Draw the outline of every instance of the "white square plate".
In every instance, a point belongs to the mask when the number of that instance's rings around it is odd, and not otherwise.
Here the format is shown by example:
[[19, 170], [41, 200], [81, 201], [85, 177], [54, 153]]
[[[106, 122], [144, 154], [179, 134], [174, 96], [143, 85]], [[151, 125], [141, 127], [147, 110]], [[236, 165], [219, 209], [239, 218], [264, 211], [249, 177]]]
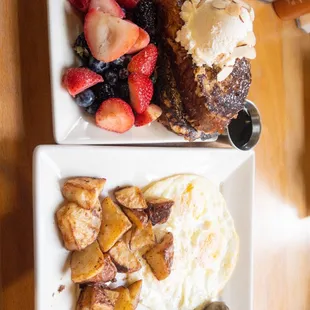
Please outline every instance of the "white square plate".
[[97, 127], [94, 122], [94, 118], [90, 116], [75, 104], [73, 99], [62, 86], [61, 82], [64, 69], [73, 66], [78, 66], [73, 52], [72, 45], [79, 34], [84, 30], [80, 19], [76, 16], [67, 0], [48, 0], [50, 62], [52, 95], [52, 102], [54, 138], [58, 144], [122, 144], [145, 143], [159, 143], [186, 142], [184, 139], [169, 131], [162, 125], [156, 122], [148, 126], [138, 128], [134, 127], [129, 131], [123, 134], [118, 134], [106, 131]]
[[[252, 310], [252, 216], [254, 169], [254, 152], [241, 152], [233, 150], [170, 148], [101, 147], [89, 146], [41, 146], [36, 149], [34, 156], [34, 218], [36, 302], [36, 310], [43, 310], [51, 309], [60, 310], [75, 310], [76, 294], [75, 286], [71, 283], [68, 253], [63, 247], [55, 221], [55, 212], [63, 200], [60, 189], [63, 179], [74, 176], [84, 176], [105, 177], [107, 181], [103, 194], [104, 196], [112, 189], [123, 184], [146, 185], [152, 181], [168, 176], [181, 173], [192, 173], [204, 176], [218, 184], [227, 202], [228, 207], [235, 221], [236, 228], [240, 238], [240, 254], [237, 266], [221, 297], [229, 305], [231, 310]], [[62, 284], [66, 287], [61, 293], [57, 290]]]

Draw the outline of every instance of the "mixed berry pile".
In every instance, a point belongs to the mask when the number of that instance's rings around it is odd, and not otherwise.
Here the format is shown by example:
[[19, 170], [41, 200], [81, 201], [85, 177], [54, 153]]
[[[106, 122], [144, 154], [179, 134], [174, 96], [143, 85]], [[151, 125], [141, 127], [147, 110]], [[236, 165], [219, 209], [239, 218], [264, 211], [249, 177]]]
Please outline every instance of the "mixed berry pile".
[[107, 130], [120, 133], [126, 132], [133, 126], [144, 126], [157, 119], [163, 113], [159, 107], [151, 103], [156, 79], [154, 75], [158, 53], [156, 45], [156, 6], [152, 0], [69, 0], [75, 9], [85, 14], [84, 21], [84, 32], [79, 35], [74, 44], [73, 48], [81, 63], [81, 67], [67, 69], [63, 78], [63, 84], [74, 99], [77, 105], [83, 108], [87, 112], [95, 116], [96, 125]]

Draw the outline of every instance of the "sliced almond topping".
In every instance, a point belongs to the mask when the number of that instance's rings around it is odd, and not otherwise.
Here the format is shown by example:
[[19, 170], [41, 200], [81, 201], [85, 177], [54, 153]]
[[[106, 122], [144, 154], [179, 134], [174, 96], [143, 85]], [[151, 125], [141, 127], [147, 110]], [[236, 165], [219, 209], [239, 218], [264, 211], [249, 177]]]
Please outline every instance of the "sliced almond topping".
[[[242, 22], [245, 23], [245, 21], [249, 19], [249, 17], [250, 13], [244, 8], [242, 6], [241, 11], [239, 17]], [[251, 17], [250, 18], [251, 20]]]
[[228, 14], [232, 16], [240, 16], [241, 10], [241, 6], [239, 4], [235, 3], [232, 3], [225, 8], [227, 9], [225, 9]]
[[217, 78], [218, 82], [221, 82], [225, 80], [232, 72], [233, 71], [233, 67], [227, 66], [228, 67], [224, 67], [217, 75]]
[[197, 4], [197, 8], [198, 8], [203, 5], [206, 1], [207, 0], [199, 0], [201, 1]]
[[233, 2], [240, 5], [245, 8], [250, 12], [252, 9], [250, 5], [249, 5], [245, 2], [241, 0], [233, 0]]
[[252, 8], [251, 7], [249, 12], [250, 14], [251, 21], [254, 22], [255, 16], [254, 9]]
[[254, 47], [246, 46], [239, 46], [241, 47], [236, 47], [233, 52], [231, 56], [233, 58], [237, 58], [241, 59], [241, 58], [245, 57], [249, 59], [255, 59], [256, 57], [256, 51]]
[[229, 2], [225, 0], [215, 0], [212, 2], [212, 6], [217, 9], [225, 9], [229, 4]]

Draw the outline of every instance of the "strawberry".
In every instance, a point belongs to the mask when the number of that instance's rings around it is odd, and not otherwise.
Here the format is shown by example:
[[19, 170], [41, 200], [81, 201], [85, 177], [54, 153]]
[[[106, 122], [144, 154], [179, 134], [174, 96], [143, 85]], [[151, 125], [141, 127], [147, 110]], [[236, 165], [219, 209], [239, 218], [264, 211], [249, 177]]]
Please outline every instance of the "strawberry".
[[135, 8], [137, 4], [138, 4], [140, 0], [117, 0], [117, 1], [120, 5], [126, 9], [130, 9]]
[[143, 74], [147, 76], [151, 75], [155, 68], [158, 55], [157, 47], [153, 44], [149, 44], [147, 47], [134, 56], [133, 57], [128, 66], [129, 73], [130, 72], [134, 72]]
[[96, 121], [96, 125], [101, 128], [105, 129], [112, 132], [123, 133], [129, 130], [133, 126], [135, 118], [132, 110], [129, 104], [122, 100], [118, 98], [110, 98], [110, 99], [103, 101], [96, 113], [95, 119]]
[[112, 16], [123, 18], [125, 17], [125, 13], [124, 12], [119, 5], [115, 0], [91, 0], [89, 7], [89, 11], [91, 9], [96, 9], [101, 11], [104, 13], [110, 14]]
[[100, 82], [103, 82], [103, 77], [98, 74], [86, 68], [71, 68], [67, 69], [63, 77], [63, 84], [66, 88], [70, 95], [74, 97], [78, 94], [91, 87]]
[[69, 0], [69, 1], [73, 7], [82, 12], [86, 13], [88, 10], [90, 2], [90, 0]]
[[150, 37], [148, 33], [144, 30], [141, 28], [139, 28], [139, 36], [136, 42], [132, 48], [126, 53], [128, 54], [132, 54], [137, 52], [143, 49], [148, 45], [150, 41]]
[[139, 27], [134, 24], [129, 22], [102, 12], [92, 8], [85, 17], [84, 30], [87, 43], [93, 56], [98, 60], [105, 62], [112, 62], [125, 54], [130, 50], [137, 40], [139, 36]]
[[133, 108], [136, 112], [140, 114], [144, 112], [147, 108], [149, 105], [153, 95], [153, 84], [151, 80], [146, 76], [139, 73], [131, 73], [128, 79], [131, 103]]
[[135, 122], [135, 126], [138, 127], [144, 126], [154, 121], [160, 117], [162, 113], [162, 111], [160, 107], [154, 104], [150, 104], [145, 112], [141, 114], [137, 114], [136, 117]]

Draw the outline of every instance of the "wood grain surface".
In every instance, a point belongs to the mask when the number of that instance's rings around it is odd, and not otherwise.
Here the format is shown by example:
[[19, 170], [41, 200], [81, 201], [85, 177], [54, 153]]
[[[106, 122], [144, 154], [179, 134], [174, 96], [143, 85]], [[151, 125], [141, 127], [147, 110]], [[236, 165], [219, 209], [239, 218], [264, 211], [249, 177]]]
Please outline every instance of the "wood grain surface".
[[[271, 6], [255, 1], [251, 1], [256, 10], [257, 58], [253, 63], [253, 82], [249, 98], [257, 104], [261, 112], [263, 123], [263, 136], [256, 150], [257, 165], [255, 209], [253, 218], [254, 260], [254, 310], [310, 310], [310, 220], [308, 216], [310, 212], [310, 111], [310, 37], [296, 28], [294, 22], [283, 22], [278, 19]], [[0, 0], [0, 186], [0, 242], [1, 246], [0, 261], [1, 274], [0, 309], [9, 310], [34, 310], [33, 238], [32, 225], [32, 152], [37, 144], [54, 143], [52, 131], [47, 29], [46, 0]]]

